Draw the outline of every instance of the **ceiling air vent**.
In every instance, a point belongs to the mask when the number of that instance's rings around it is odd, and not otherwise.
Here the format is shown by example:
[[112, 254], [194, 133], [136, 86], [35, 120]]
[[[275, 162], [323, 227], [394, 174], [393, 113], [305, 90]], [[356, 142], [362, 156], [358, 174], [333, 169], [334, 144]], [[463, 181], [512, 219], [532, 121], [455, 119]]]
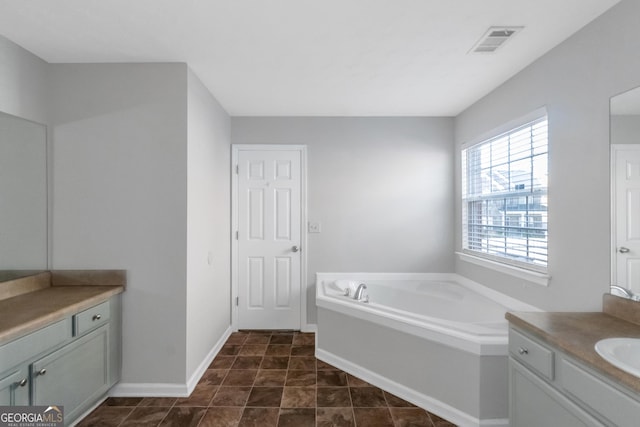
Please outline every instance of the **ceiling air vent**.
[[510, 27], [490, 27], [487, 32], [483, 35], [470, 51], [472, 53], [493, 53], [507, 41], [514, 37], [513, 36], [525, 27], [512, 26]]

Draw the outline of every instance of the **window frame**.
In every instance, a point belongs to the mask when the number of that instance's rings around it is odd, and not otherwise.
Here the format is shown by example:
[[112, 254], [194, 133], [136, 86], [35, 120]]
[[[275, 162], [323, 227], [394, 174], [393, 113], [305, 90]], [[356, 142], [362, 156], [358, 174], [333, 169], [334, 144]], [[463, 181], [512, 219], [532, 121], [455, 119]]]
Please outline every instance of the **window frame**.
[[[469, 234], [465, 227], [469, 227], [469, 222], [466, 216], [469, 208], [470, 199], [479, 200], [489, 200], [492, 196], [483, 197], [476, 194], [472, 197], [467, 197], [465, 190], [468, 185], [468, 165], [465, 161], [465, 152], [473, 147], [492, 142], [501, 137], [517, 131], [540, 120], [546, 120], [547, 124], [546, 144], [547, 170], [548, 175], [549, 143], [549, 118], [545, 107], [543, 107], [515, 120], [506, 123], [498, 128], [462, 145], [460, 149], [461, 209], [461, 221], [460, 225], [461, 237], [461, 252], [457, 252], [461, 260], [496, 270], [547, 286], [550, 278], [548, 274], [549, 266], [548, 203], [548, 193], [549, 187], [548, 182], [542, 192], [537, 192], [530, 189], [525, 195], [531, 196], [544, 195], [547, 199], [547, 223], [545, 243], [546, 257], [546, 264], [523, 261], [507, 256], [496, 255], [485, 252], [474, 250], [469, 248], [468, 240]], [[503, 194], [506, 198], [518, 196], [518, 192], [514, 189]], [[527, 158], [532, 159], [535, 155], [531, 153]], [[487, 219], [491, 219], [491, 215], [487, 215]], [[509, 159], [509, 163], [516, 161]], [[539, 213], [534, 211], [533, 216]], [[528, 241], [527, 247], [531, 246]]]

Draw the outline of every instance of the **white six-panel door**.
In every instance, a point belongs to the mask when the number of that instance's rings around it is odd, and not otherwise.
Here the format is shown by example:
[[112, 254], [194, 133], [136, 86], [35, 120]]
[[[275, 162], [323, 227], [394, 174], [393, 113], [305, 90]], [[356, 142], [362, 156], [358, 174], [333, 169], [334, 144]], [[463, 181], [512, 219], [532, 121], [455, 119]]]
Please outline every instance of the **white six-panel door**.
[[237, 329], [301, 329], [301, 255], [303, 250], [301, 236], [301, 183], [301, 150], [251, 149], [240, 149], [237, 153], [237, 236], [237, 259], [234, 263], [237, 269]]
[[640, 145], [617, 145], [612, 147], [612, 174], [613, 178], [612, 187], [613, 205], [614, 213], [613, 218], [614, 226], [612, 244], [613, 248], [612, 277], [612, 283], [627, 288], [632, 289], [634, 293], [640, 293]]

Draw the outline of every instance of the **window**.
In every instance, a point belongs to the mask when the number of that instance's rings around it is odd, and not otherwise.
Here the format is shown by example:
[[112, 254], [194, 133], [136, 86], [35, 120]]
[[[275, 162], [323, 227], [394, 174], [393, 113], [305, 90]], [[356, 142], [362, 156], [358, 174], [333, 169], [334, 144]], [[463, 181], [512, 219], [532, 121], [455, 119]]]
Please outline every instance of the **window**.
[[462, 202], [463, 252], [518, 266], [540, 271], [547, 271], [547, 215], [548, 201], [547, 196], [548, 152], [547, 115], [497, 136], [466, 148], [462, 150]]

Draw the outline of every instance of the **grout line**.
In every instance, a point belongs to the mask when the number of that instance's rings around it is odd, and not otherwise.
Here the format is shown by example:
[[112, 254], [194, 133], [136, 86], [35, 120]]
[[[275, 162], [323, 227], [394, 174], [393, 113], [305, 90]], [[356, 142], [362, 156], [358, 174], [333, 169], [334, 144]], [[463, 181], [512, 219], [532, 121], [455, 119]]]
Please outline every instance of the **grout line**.
[[133, 406], [131, 410], [128, 415], [124, 417], [122, 421], [118, 424], [118, 427], [122, 425], [133, 412], [133, 410], [136, 408], [134, 407]]
[[174, 402], [165, 415], [158, 423], [157, 426], [160, 426], [162, 423], [168, 416], [173, 408], [174, 408], [177, 401], [177, 399], [175, 399]]

